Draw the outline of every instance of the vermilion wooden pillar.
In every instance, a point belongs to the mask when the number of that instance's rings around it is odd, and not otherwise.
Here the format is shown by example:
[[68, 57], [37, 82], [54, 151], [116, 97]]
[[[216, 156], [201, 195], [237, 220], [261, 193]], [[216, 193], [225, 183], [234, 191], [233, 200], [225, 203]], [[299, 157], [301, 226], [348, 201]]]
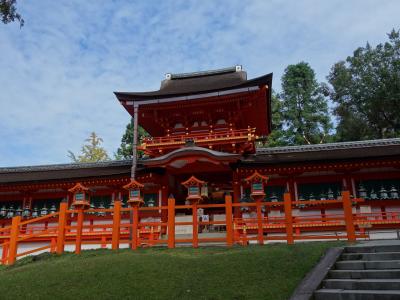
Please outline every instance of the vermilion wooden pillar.
[[84, 213], [82, 208], [80, 208], [79, 210], [78, 208], [77, 220], [76, 239], [75, 250], [75, 254], [80, 254], [81, 252], [82, 238], [82, 234], [84, 218]]
[[118, 198], [114, 202], [113, 222], [112, 233], [112, 249], [115, 250], [119, 249], [120, 231], [121, 210], [121, 205], [120, 194]]
[[9, 249], [8, 258], [7, 264], [10, 265], [14, 264], [16, 260], [17, 251], [18, 249], [18, 244], [19, 226], [21, 219], [20, 215], [15, 217], [13, 217], [11, 226], [10, 239]]
[[198, 219], [197, 208], [197, 204], [195, 203], [193, 203], [192, 214], [193, 218], [192, 225], [192, 234], [193, 246], [194, 248], [198, 248]]
[[353, 222], [352, 205], [350, 195], [350, 193], [347, 189], [346, 191], [342, 191], [342, 199], [343, 207], [347, 233], [348, 241], [354, 241], [356, 240], [354, 223]]
[[[168, 189], [166, 184], [163, 184], [161, 188], [161, 206], [167, 206], [168, 204]], [[163, 223], [167, 223], [168, 221], [168, 210], [164, 209], [162, 209], [161, 212], [161, 220]], [[166, 234], [166, 228], [164, 227], [162, 227], [162, 234]]]
[[57, 254], [61, 254], [64, 252], [65, 240], [65, 228], [67, 216], [68, 201], [69, 200], [65, 199], [60, 203], [59, 215], [58, 226], [57, 247]]
[[173, 197], [169, 197], [168, 200], [168, 248], [175, 248], [175, 200]]
[[3, 243], [2, 246], [2, 264], [7, 264], [7, 260], [8, 254], [9, 244], [7, 243], [8, 244]]
[[258, 199], [256, 202], [257, 221], [258, 227], [258, 244], [262, 245], [264, 244], [263, 233], [263, 220], [261, 203], [261, 199]]
[[225, 198], [225, 203], [226, 227], [226, 242], [228, 247], [231, 247], [233, 244], [233, 223], [232, 204], [232, 196], [228, 195], [226, 195]]
[[286, 228], [287, 242], [288, 244], [292, 244], [294, 243], [293, 232], [293, 226], [292, 211], [291, 194], [286, 192], [284, 195], [284, 205], [286, 224]]
[[139, 208], [138, 206], [134, 206], [132, 207], [133, 211], [133, 217], [132, 232], [131, 249], [136, 250], [137, 248], [139, 243], [138, 238], [139, 238], [138, 234], [139, 216]]

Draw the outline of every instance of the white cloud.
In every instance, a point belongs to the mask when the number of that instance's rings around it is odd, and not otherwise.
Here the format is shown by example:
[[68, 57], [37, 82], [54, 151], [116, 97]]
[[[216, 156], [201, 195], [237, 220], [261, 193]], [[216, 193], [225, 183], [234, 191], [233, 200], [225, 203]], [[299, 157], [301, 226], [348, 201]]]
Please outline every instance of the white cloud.
[[20, 30], [17, 24], [0, 25], [0, 79], [2, 90], [0, 97], [0, 166], [67, 162], [67, 149], [78, 151], [84, 139], [94, 130], [104, 139], [106, 147], [111, 154], [117, 148], [129, 116], [117, 102], [112, 92], [117, 90], [124, 91], [141, 91], [157, 89], [165, 72], [187, 72], [243, 64], [250, 78], [274, 71], [274, 87], [279, 90], [279, 79], [286, 65], [303, 60], [309, 62], [316, 71], [320, 81], [324, 79], [333, 63], [350, 55], [355, 48], [369, 41], [373, 44], [386, 40], [385, 33], [399, 26], [397, 13], [400, 9], [400, 2], [396, 1], [207, 1], [151, 1], [134, 3], [126, 1], [18, 1], [18, 8], [27, 24]]

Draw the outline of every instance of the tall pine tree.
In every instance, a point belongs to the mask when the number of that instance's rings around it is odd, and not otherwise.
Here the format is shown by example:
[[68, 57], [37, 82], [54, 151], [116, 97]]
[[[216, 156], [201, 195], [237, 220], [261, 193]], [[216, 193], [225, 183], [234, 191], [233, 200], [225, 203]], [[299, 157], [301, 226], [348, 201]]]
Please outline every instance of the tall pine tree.
[[273, 90], [271, 101], [272, 130], [267, 140], [267, 144], [261, 146], [273, 147], [280, 146], [284, 146], [288, 144], [286, 135], [284, 129], [284, 120], [282, 108], [282, 102], [278, 95]]
[[332, 125], [329, 113], [327, 100], [323, 92], [324, 90], [322, 85], [318, 83], [315, 77], [315, 73], [308, 63], [301, 62], [295, 65], [289, 65], [285, 70], [282, 80], [282, 92], [280, 95], [282, 107], [284, 138], [286, 144], [291, 145], [314, 144], [329, 142]]
[[[114, 155], [116, 160], [117, 159], [132, 159], [133, 135], [133, 119], [131, 119], [131, 122], [127, 124], [125, 132], [122, 137], [120, 146], [117, 150], [117, 151]], [[144, 137], [149, 136], [147, 132], [140, 126], [139, 125], [138, 132], [138, 144], [143, 138]], [[143, 152], [142, 151], [138, 151], [138, 157], [142, 157], [143, 156]]]

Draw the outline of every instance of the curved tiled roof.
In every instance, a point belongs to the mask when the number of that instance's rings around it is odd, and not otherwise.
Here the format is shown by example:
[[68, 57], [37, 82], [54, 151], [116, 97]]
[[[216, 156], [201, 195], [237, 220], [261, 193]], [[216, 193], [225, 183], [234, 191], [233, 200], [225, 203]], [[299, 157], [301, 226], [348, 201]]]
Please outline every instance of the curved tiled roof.
[[[240, 157], [236, 154], [229, 154], [195, 146], [191, 147], [182, 148], [158, 158], [153, 161], [167, 160], [173, 155], [179, 155], [188, 151], [192, 151], [192, 153], [205, 153], [218, 159], [230, 158], [234, 158], [238, 157], [240, 164], [266, 164], [289, 163], [313, 161], [327, 161], [357, 159], [380, 158], [392, 156], [400, 157], [400, 138], [388, 139], [335, 143], [312, 145], [280, 147], [268, 148], [258, 148], [256, 154], [244, 157]], [[0, 168], [0, 184], [23, 182], [33, 182], [49, 180], [60, 180], [92, 177], [113, 176], [130, 176], [131, 160], [122, 160], [118, 161], [110, 161], [90, 163], [78, 163], [12, 167], [6, 167]], [[141, 168], [147, 163], [144, 159], [138, 161]], [[149, 162], [153, 160], [146, 160]]]
[[120, 101], [141, 101], [158, 98], [166, 98], [187, 95], [193, 95], [203, 93], [208, 93], [233, 89], [237, 89], [268, 84], [267, 85], [271, 88], [272, 82], [272, 73], [248, 80], [247, 79], [247, 73], [244, 71], [237, 71], [233, 68], [226, 69], [192, 73], [178, 74], [172, 74], [170, 79], [162, 80], [160, 89], [156, 91], [142, 92], [114, 92], [114, 93]]
[[391, 139], [372, 140], [348, 142], [332, 143], [312, 145], [294, 146], [263, 148], [258, 148], [256, 154], [242, 159], [242, 163], [264, 163], [266, 164], [281, 163], [317, 161], [351, 159], [366, 158], [375, 158], [386, 157], [396, 155], [400, 155], [400, 138], [395, 138]]
[[9, 183], [34, 182], [50, 180], [63, 180], [83, 178], [119, 176], [130, 176], [131, 160], [124, 160], [122, 161], [112, 161], [89, 163], [53, 164], [55, 165], [24, 166], [20, 167], [10, 167], [0, 168], [0, 184]]
[[7, 167], [0, 167], [0, 174], [5, 173], [12, 173], [29, 172], [50, 171], [69, 170], [80, 169], [78, 170], [86, 169], [101, 168], [108, 167], [131, 166], [132, 160], [118, 160], [114, 161], [107, 161], [84, 163], [73, 163], [59, 164], [43, 165], [29, 166]]
[[218, 160], [222, 160], [226, 159], [231, 160], [236, 160], [240, 159], [240, 155], [236, 154], [221, 152], [213, 150], [206, 148], [194, 146], [187, 146], [189, 147], [184, 147], [171, 152], [159, 157], [154, 158], [146, 160], [142, 160], [143, 165], [148, 166], [152, 165], [156, 165], [167, 162], [175, 158], [178, 158], [187, 155], [192, 155], [196, 154], [209, 156], [214, 158]]
[[337, 150], [360, 148], [364, 148], [384, 146], [393, 146], [400, 145], [400, 138], [393, 138], [391, 139], [368, 140], [362, 141], [339, 142], [337, 143], [315, 144], [311, 145], [291, 146], [276, 147], [264, 148], [257, 148], [257, 154], [269, 154], [286, 153], [305, 152]]

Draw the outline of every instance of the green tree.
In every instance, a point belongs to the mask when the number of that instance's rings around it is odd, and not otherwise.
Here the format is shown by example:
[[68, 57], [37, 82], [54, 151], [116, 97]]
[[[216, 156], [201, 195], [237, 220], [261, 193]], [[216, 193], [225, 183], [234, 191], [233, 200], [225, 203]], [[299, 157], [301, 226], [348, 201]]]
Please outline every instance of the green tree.
[[[127, 124], [125, 132], [122, 137], [120, 146], [117, 150], [117, 151], [114, 155], [116, 160], [117, 159], [132, 159], [133, 135], [133, 119], [131, 119], [131, 122]], [[138, 144], [143, 138], [150, 135], [140, 126], [139, 125], [138, 132]], [[143, 151], [138, 151], [138, 157], [142, 157], [143, 155]]]
[[93, 162], [106, 161], [110, 159], [105, 149], [99, 145], [103, 142], [102, 138], [98, 137], [95, 132], [92, 132], [89, 137], [84, 141], [87, 143], [83, 145], [81, 149], [81, 154], [77, 156], [71, 151], [68, 151], [68, 155], [73, 162], [80, 163]]
[[365, 47], [361, 47], [355, 50], [352, 56], [347, 57], [346, 61], [340, 61], [333, 66], [327, 78], [332, 87], [330, 94], [332, 100], [336, 105], [334, 112], [338, 119], [337, 133], [336, 140], [341, 141], [400, 137], [400, 44], [399, 31], [392, 30], [388, 35], [388, 41], [383, 44], [379, 44], [374, 48], [367, 43]]
[[315, 77], [315, 73], [308, 63], [303, 62], [293, 65], [289, 65], [285, 70], [282, 80], [282, 93], [280, 94], [283, 120], [283, 133], [278, 133], [283, 135], [280, 139], [282, 143], [289, 145], [295, 145], [323, 143], [329, 141], [332, 124], [329, 114], [327, 98], [324, 95], [324, 86], [318, 83]]
[[272, 130], [269, 136], [268, 135], [267, 143], [262, 146], [273, 147], [280, 146], [284, 146], [288, 144], [286, 138], [285, 132], [283, 126], [284, 128], [284, 120], [282, 108], [282, 102], [278, 95], [273, 90], [271, 101], [271, 107], [272, 113], [271, 111], [272, 121]]
[[16, 12], [16, 0], [0, 0], [0, 15], [1, 21], [5, 24], [12, 22], [16, 21], [15, 20], [19, 21], [21, 28], [24, 24], [24, 21], [20, 14]]

